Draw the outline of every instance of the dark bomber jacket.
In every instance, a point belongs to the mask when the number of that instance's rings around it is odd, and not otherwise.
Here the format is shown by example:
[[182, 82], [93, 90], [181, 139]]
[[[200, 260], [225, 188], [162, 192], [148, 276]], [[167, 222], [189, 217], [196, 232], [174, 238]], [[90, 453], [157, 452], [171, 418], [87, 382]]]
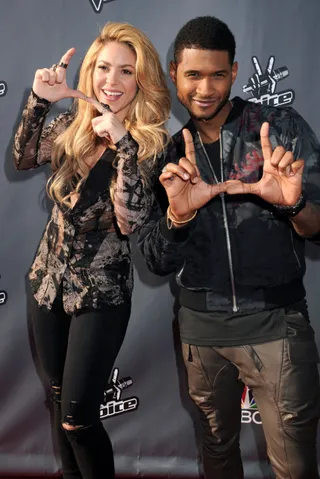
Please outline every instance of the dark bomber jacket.
[[[276, 213], [272, 206], [254, 195], [229, 196], [225, 194], [214, 198], [199, 211], [195, 219], [185, 228], [168, 230], [163, 212], [166, 206], [160, 198], [155, 204], [149, 221], [141, 230], [139, 236], [139, 247], [151, 271], [159, 275], [164, 275], [174, 272], [181, 287], [180, 304], [195, 310], [250, 313], [293, 303], [305, 296], [302, 280], [305, 272], [304, 239], [297, 235], [289, 219]], [[263, 122], [268, 121], [270, 125], [270, 138], [273, 146], [282, 145], [288, 150], [292, 150], [296, 159], [301, 158], [305, 160], [303, 188], [309, 202], [320, 204], [320, 146], [313, 132], [300, 115], [292, 108], [277, 108], [251, 103], [236, 97], [233, 101], [233, 107], [220, 133], [221, 156], [220, 161], [223, 180], [238, 179], [244, 182], [257, 182], [262, 176], [263, 159], [260, 141], [260, 129]], [[204, 153], [203, 145], [191, 119], [185, 127], [190, 129], [194, 139], [197, 163], [203, 180], [210, 184], [214, 182], [213, 170]], [[181, 130], [173, 138], [173, 143], [164, 162], [159, 167], [159, 174], [165, 163], [172, 162], [176, 163], [186, 154]]]

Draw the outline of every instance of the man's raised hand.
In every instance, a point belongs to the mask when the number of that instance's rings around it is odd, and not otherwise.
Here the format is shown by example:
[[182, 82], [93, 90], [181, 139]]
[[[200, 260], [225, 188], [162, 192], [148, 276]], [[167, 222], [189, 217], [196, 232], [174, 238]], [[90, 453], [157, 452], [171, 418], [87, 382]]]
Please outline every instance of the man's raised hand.
[[170, 206], [171, 212], [178, 221], [185, 221], [192, 217], [198, 209], [205, 205], [209, 201], [220, 193], [225, 191], [225, 184], [208, 184], [201, 179], [200, 173], [196, 163], [196, 155], [192, 136], [189, 130], [184, 129], [183, 134], [185, 145], [185, 156], [180, 159], [178, 164], [168, 163], [164, 168], [160, 177], [160, 181], [166, 190]]

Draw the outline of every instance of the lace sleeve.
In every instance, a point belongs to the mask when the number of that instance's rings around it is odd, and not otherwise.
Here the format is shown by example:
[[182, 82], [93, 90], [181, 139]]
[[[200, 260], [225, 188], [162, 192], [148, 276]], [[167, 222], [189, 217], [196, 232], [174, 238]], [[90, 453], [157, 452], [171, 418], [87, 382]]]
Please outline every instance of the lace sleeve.
[[50, 162], [52, 145], [56, 138], [68, 127], [73, 118], [73, 114], [69, 111], [61, 114], [54, 119], [47, 127], [43, 128], [46, 117], [51, 107], [51, 103], [44, 99], [40, 98], [31, 90], [27, 104], [24, 109], [22, 115], [22, 119], [15, 135], [13, 149], [13, 156], [16, 169], [21, 170], [33, 169], [46, 163]]
[[142, 173], [142, 169], [138, 162], [137, 158], [138, 146], [128, 132], [117, 144], [118, 159], [117, 166], [117, 179], [114, 191], [114, 205], [117, 222], [122, 233], [128, 235], [139, 229], [144, 223], [148, 217], [151, 211], [153, 203], [153, 193], [145, 177]]

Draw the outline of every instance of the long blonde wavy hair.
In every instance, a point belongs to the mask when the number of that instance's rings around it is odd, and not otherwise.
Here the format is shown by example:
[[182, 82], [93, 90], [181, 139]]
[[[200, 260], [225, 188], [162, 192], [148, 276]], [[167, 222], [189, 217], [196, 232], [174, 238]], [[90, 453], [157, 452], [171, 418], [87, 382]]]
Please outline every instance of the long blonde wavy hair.
[[[97, 58], [102, 48], [109, 42], [117, 42], [125, 44], [131, 48], [136, 54], [136, 78], [138, 90], [128, 112], [124, 125], [139, 145], [138, 156], [139, 163], [148, 159], [155, 160], [157, 155], [163, 150], [168, 141], [169, 135], [165, 125], [169, 115], [171, 103], [170, 96], [157, 52], [148, 38], [138, 29], [127, 23], [107, 23], [88, 50], [82, 64], [77, 88], [86, 95], [90, 97], [94, 97], [93, 84], [93, 75]], [[99, 115], [94, 106], [84, 101], [75, 100], [76, 106], [76, 111], [74, 119], [67, 129], [59, 135], [54, 144], [52, 152], [52, 163], [53, 173], [47, 184], [48, 195], [53, 199], [71, 207], [71, 193], [78, 193], [83, 183], [89, 175], [90, 167], [86, 164], [85, 159], [93, 154], [101, 140], [94, 133], [91, 122], [93, 118]], [[110, 186], [112, 196], [115, 181], [115, 177]]]

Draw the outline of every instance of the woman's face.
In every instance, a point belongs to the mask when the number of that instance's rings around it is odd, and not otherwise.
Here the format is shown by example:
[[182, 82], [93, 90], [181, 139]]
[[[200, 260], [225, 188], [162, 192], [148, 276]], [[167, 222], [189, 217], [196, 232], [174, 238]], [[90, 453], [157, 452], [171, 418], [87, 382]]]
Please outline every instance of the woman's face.
[[112, 111], [120, 121], [124, 120], [129, 110], [131, 104], [135, 97], [137, 91], [136, 72], [135, 68], [136, 62], [136, 53], [126, 45], [122, 43], [114, 42], [110, 42], [103, 47], [98, 55], [93, 74], [93, 87], [94, 93], [99, 102], [109, 105]]

